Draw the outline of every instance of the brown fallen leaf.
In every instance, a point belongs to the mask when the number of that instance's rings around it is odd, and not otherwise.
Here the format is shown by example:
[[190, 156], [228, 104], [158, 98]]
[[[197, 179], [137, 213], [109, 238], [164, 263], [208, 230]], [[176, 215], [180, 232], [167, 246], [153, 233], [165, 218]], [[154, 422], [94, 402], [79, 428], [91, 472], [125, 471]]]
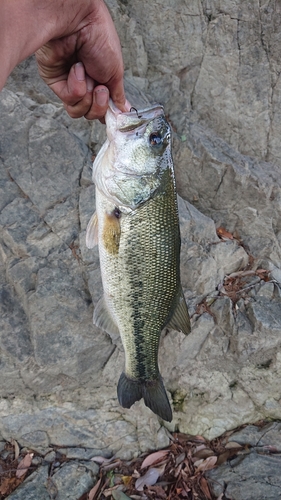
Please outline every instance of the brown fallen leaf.
[[205, 471], [213, 469], [215, 467], [217, 460], [217, 456], [212, 456], [208, 457], [199, 464], [197, 468], [197, 471]]
[[181, 454], [176, 457], [175, 462], [175, 467], [176, 467], [182, 463], [186, 457], [186, 453], [184, 452], [181, 453]]
[[14, 447], [14, 456], [15, 460], [17, 460], [19, 456], [20, 452], [19, 446], [16, 440], [12, 439], [11, 442], [11, 443]]
[[229, 442], [227, 442], [225, 446], [226, 449], [241, 448], [243, 447], [238, 443], [231, 441]]
[[1, 480], [0, 493], [1, 497], [4, 496], [4, 498], [12, 492], [21, 482], [21, 480], [17, 478], [14, 477], [10, 478], [5, 477]]
[[225, 228], [221, 226], [222, 227], [218, 227], [216, 231], [218, 236], [223, 239], [233, 239], [234, 237], [232, 233], [228, 232]]
[[90, 491], [88, 495], [88, 500], [94, 500], [95, 497], [98, 491], [101, 481], [101, 479], [99, 479], [95, 485]]
[[141, 491], [143, 491], [144, 486], [150, 486], [154, 485], [157, 481], [160, 475], [159, 470], [156, 468], [151, 467], [145, 474], [136, 480], [135, 486], [136, 490]]
[[156, 486], [150, 486], [147, 491], [147, 495], [151, 495], [158, 500], [166, 500], [167, 496], [167, 495], [162, 486], [154, 485]]
[[205, 447], [205, 449], [202, 449], [196, 452], [193, 456], [199, 459], [204, 459], [213, 456], [214, 454], [213, 450], [209, 449], [210, 448]]
[[17, 478], [21, 478], [28, 470], [32, 462], [32, 461], [34, 454], [35, 453], [27, 453], [24, 458], [20, 461], [17, 468], [16, 475]]
[[117, 458], [114, 456], [110, 458], [106, 458], [102, 456], [95, 456], [90, 459], [90, 460], [95, 462], [101, 465], [105, 464], [109, 464], [110, 463]]
[[165, 458], [166, 458], [169, 452], [169, 450], [162, 450], [153, 453], [147, 456], [142, 463], [141, 468], [142, 469], [146, 467], [148, 467], [161, 461]]
[[208, 500], [212, 500], [212, 497], [209, 488], [207, 480], [202, 476], [200, 480], [200, 487], [202, 491]]

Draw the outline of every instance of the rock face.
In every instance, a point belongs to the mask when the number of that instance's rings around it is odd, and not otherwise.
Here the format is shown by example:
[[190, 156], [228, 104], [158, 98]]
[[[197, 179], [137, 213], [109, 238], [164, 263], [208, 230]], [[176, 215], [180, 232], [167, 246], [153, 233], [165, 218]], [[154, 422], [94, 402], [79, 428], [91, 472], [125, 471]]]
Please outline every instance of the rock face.
[[[69, 119], [56, 97], [40, 82], [32, 57], [15, 69], [0, 97], [0, 380], [0, 433], [3, 439], [15, 438], [23, 445], [47, 453], [51, 445], [92, 448], [102, 453], [114, 452], [125, 458], [149, 449], [165, 446], [168, 442], [165, 427], [212, 438], [241, 424], [269, 418], [280, 419], [281, 346], [281, 178], [279, 160], [281, 156], [280, 129], [280, 44], [275, 2], [233, 1], [152, 2], [133, 0], [109, 3], [122, 42], [126, 71], [127, 94], [132, 105], [139, 106], [146, 100], [164, 103], [174, 130], [174, 155], [177, 178], [182, 241], [181, 262], [182, 284], [192, 317], [192, 332], [188, 337], [176, 332], [163, 333], [159, 355], [160, 367], [174, 410], [172, 425], [165, 425], [140, 402], [128, 411], [120, 407], [116, 395], [116, 385], [125, 361], [120, 340], [111, 338], [91, 324], [93, 309], [102, 293], [97, 249], [89, 251], [85, 245], [86, 226], [95, 208], [94, 189], [91, 180], [91, 156], [96, 154], [105, 137], [104, 127], [98, 123]], [[216, 229], [224, 226], [223, 238], [218, 237]]]

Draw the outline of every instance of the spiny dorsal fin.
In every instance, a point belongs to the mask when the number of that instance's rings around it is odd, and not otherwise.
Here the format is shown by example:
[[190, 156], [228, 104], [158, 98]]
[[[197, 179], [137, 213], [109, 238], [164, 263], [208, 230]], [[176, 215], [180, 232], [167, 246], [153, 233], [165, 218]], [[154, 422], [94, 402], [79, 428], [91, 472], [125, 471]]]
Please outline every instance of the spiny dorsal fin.
[[87, 248], [91, 249], [92, 248], [98, 244], [98, 220], [96, 212], [92, 215], [92, 216], [87, 226], [86, 233], [86, 244]]
[[102, 297], [98, 302], [94, 310], [93, 317], [93, 323], [98, 327], [105, 331], [110, 335], [116, 336], [115, 335], [119, 334], [119, 330], [116, 324], [112, 318], [105, 301], [104, 297]]
[[183, 293], [182, 289], [181, 289], [178, 297], [178, 301], [174, 312], [172, 317], [166, 326], [174, 330], [183, 332], [184, 334], [188, 335], [191, 330], [189, 314]]

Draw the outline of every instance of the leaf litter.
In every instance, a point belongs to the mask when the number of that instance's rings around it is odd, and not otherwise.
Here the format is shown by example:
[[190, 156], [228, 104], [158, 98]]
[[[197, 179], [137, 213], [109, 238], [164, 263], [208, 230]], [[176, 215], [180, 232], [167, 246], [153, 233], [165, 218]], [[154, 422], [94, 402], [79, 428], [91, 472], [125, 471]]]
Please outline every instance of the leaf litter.
[[[100, 464], [99, 480], [87, 495], [83, 495], [79, 500], [103, 500], [107, 499], [122, 500], [218, 500], [212, 491], [210, 480], [204, 476], [206, 472], [239, 455], [249, 452], [248, 447], [228, 440], [229, 436], [235, 431], [231, 431], [219, 438], [209, 441], [201, 436], [193, 436], [180, 433], [170, 434], [171, 444], [165, 449], [142, 455], [130, 461], [123, 461], [115, 457], [108, 460], [92, 459]], [[109, 471], [107, 465], [111, 466]]]
[[7, 442], [0, 457], [0, 500], [4, 499], [12, 493], [24, 480], [24, 479], [34, 471], [34, 467], [32, 465], [32, 461], [34, 453], [24, 451], [20, 452], [19, 444], [15, 440], [11, 440], [11, 442]]
[[[247, 444], [243, 445], [229, 439], [233, 433], [247, 426], [245, 424], [211, 441], [206, 440], [201, 436], [195, 436], [178, 433], [172, 434], [167, 431], [170, 439], [170, 446], [164, 449], [144, 454], [130, 461], [123, 461], [115, 456], [109, 459], [102, 457], [94, 457], [88, 460], [97, 462], [100, 467], [98, 480], [91, 490], [83, 494], [78, 500], [219, 500], [223, 500], [224, 496], [217, 497], [213, 495], [211, 479], [204, 475], [210, 470], [238, 456], [249, 454], [251, 446]], [[44, 456], [21, 447], [15, 440], [8, 441], [0, 453], [0, 500], [4, 500], [31, 474], [37, 469], [39, 464], [44, 462]], [[51, 500], [55, 500], [59, 493], [52, 478], [56, 471], [67, 462], [72, 460], [62, 453], [54, 446], [55, 458], [49, 465], [48, 479], [45, 485]], [[258, 453], [265, 454], [272, 454], [279, 453], [279, 449], [271, 445], [260, 446]], [[262, 428], [269, 422], [262, 420], [252, 425]]]

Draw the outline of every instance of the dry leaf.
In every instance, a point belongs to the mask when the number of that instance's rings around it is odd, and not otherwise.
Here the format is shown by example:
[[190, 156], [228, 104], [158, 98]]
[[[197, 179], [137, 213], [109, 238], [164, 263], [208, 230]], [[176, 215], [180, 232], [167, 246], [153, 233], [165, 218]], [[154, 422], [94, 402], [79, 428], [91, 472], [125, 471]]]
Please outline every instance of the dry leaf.
[[26, 473], [30, 466], [31, 465], [34, 454], [35, 453], [27, 453], [24, 458], [20, 461], [17, 468], [16, 475], [17, 478], [21, 478]]
[[165, 458], [169, 452], [169, 450], [162, 450], [153, 453], [146, 457], [142, 463], [141, 468], [142, 469], [149, 466], [154, 464]]
[[197, 471], [205, 471], [213, 469], [217, 461], [217, 457], [215, 456], [211, 456], [207, 458], [200, 463], [197, 469]]
[[130, 483], [132, 479], [132, 476], [122, 476], [122, 478], [121, 478], [123, 483], [124, 483], [125, 486], [128, 486]]
[[114, 460], [114, 457], [113, 457], [109, 459], [106, 458], [101, 456], [95, 456], [90, 459], [90, 460], [95, 462], [99, 464], [107, 464]]
[[264, 445], [262, 448], [263, 450], [268, 452], [269, 453], [280, 453], [280, 448], [273, 445]]
[[194, 466], [197, 467], [199, 467], [199, 464], [200, 466], [202, 462], [203, 464], [204, 460], [202, 459], [198, 459], [200, 460], [195, 460], [194, 462]]
[[204, 494], [208, 500], [212, 500], [212, 497], [209, 488], [207, 480], [203, 477], [201, 477], [200, 484], [201, 489]]
[[13, 439], [12, 438], [11, 443], [14, 447], [14, 453], [15, 457], [14, 457], [16, 461], [18, 459], [20, 451], [19, 446], [16, 440]]
[[218, 227], [216, 231], [218, 236], [222, 238], [223, 239], [232, 239], [234, 238], [232, 233], [228, 232], [225, 228], [221, 227]]
[[154, 485], [157, 481], [160, 475], [159, 470], [156, 468], [150, 468], [145, 474], [136, 480], [135, 487], [138, 491], [143, 491], [144, 486], [150, 486]]
[[201, 449], [205, 449], [208, 447], [204, 444], [203, 444], [196, 446], [196, 447], [194, 451], [194, 453], [198, 453], [196, 452], [203, 450]]
[[88, 500], [94, 500], [95, 497], [99, 488], [101, 481], [101, 479], [99, 479], [95, 485], [90, 491], [88, 496]]
[[135, 469], [132, 475], [132, 478], [137, 478], [141, 477], [141, 474]]
[[194, 457], [202, 459], [213, 456], [214, 454], [213, 450], [210, 449], [206, 447], [205, 448], [198, 451], [199, 452], [194, 453]]
[[233, 442], [232, 441], [227, 443], [226, 442], [225, 448], [228, 449], [238, 448], [242, 448], [242, 447], [239, 443]]
[[6, 495], [9, 495], [21, 482], [22, 481], [14, 477], [10, 478], [6, 478], [4, 477], [1, 481], [0, 490], [0, 494], [6, 497]]
[[176, 467], [181, 464], [184, 460], [186, 456], [186, 453], [184, 452], [182, 453], [176, 457], [175, 463], [175, 467]]
[[150, 486], [147, 492], [148, 495], [151, 494], [158, 500], [166, 500], [167, 496], [167, 495], [162, 486], [154, 485], [156, 486]]

